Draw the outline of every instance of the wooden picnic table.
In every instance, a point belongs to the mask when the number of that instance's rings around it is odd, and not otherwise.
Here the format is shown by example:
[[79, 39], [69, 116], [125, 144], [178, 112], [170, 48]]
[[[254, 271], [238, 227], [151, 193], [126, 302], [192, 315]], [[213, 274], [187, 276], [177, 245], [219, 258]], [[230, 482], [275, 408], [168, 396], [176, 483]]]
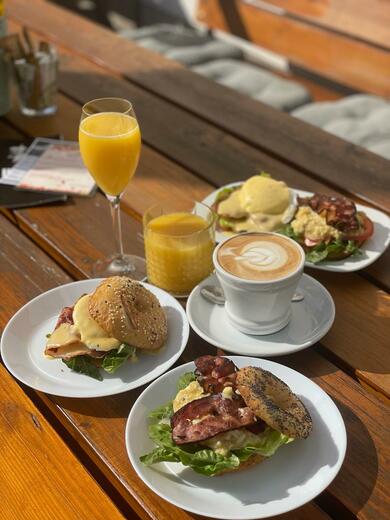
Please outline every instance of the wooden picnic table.
[[[18, 31], [25, 24], [36, 38], [55, 42], [61, 58], [57, 115], [45, 118], [24, 118], [16, 108], [0, 120], [0, 138], [23, 140], [35, 136], [61, 135], [67, 139], [76, 139], [82, 103], [94, 97], [117, 96], [129, 98], [135, 107], [143, 135], [143, 150], [138, 172], [123, 196], [123, 228], [126, 251], [143, 255], [140, 216], [152, 203], [164, 198], [193, 197], [200, 200], [217, 186], [246, 178], [262, 168], [296, 188], [314, 191], [342, 193], [388, 212], [390, 208], [389, 161], [195, 74], [179, 65], [121, 38], [106, 29], [42, 0], [13, 0], [8, 4], [9, 30]], [[0, 365], [0, 460], [2, 471], [0, 511], [2, 519], [52, 518], [57, 510], [58, 518], [136, 518], [166, 520], [196, 518], [159, 498], [138, 478], [126, 455], [123, 428], [132, 405], [142, 389], [111, 397], [88, 399], [58, 398], [18, 386]], [[323, 520], [331, 518], [385, 519], [389, 517], [389, 397], [390, 277], [388, 252], [373, 265], [359, 273], [341, 274], [312, 270], [307, 271], [327, 287], [336, 302], [336, 320], [330, 332], [311, 349], [276, 360], [312, 378], [334, 399], [345, 421], [348, 438], [347, 455], [339, 475], [319, 497], [299, 509], [278, 518], [288, 520]], [[113, 251], [108, 205], [99, 192], [92, 198], [73, 198], [66, 203], [4, 212], [0, 217], [1, 288], [0, 323], [1, 328], [20, 307], [41, 292], [70, 281], [90, 277], [92, 263]], [[193, 360], [196, 356], [217, 350], [191, 332], [190, 341], [178, 364]]]

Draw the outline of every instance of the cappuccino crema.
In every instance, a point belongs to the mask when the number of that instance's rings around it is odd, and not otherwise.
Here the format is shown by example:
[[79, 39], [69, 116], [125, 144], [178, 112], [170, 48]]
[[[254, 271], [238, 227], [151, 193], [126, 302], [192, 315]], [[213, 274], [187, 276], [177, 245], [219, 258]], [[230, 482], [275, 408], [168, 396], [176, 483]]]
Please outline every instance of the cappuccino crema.
[[220, 247], [217, 254], [218, 263], [225, 271], [238, 277], [244, 279], [256, 281], [268, 281], [277, 280], [285, 277], [297, 271], [301, 264], [303, 256], [300, 246], [284, 236], [266, 233], [248, 233], [233, 237], [224, 242]]

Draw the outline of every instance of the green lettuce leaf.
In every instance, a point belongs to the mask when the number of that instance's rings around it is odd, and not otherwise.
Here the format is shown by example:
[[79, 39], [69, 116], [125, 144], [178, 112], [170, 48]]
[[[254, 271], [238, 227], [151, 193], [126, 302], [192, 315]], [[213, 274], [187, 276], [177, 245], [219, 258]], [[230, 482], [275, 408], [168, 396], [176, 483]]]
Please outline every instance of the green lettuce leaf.
[[361, 253], [359, 246], [356, 242], [350, 240], [348, 241], [344, 241], [340, 239], [330, 241], [329, 243], [322, 243], [306, 252], [306, 260], [313, 263], [317, 263], [329, 257], [332, 259], [332, 255], [335, 255], [347, 253], [353, 255]]
[[187, 387], [190, 383], [196, 380], [196, 376], [195, 376], [194, 372], [187, 372], [180, 377], [177, 383], [177, 390], [178, 392], [183, 389]]
[[100, 381], [104, 380], [100, 373], [99, 369], [92, 361], [91, 357], [84, 355], [81, 356], [77, 356], [70, 359], [69, 360], [63, 359], [62, 360], [70, 369], [74, 371], [88, 376]]
[[259, 174], [260, 176], [270, 178], [271, 176], [270, 174], [264, 171], [261, 171]]
[[276, 452], [278, 448], [284, 444], [287, 444], [295, 440], [271, 428], [267, 428], [262, 435], [259, 435], [259, 443], [254, 446], [249, 445], [245, 447], [238, 450], [233, 450], [240, 460], [240, 462], [246, 461], [251, 455], [255, 454], [259, 454], [267, 457], [271, 456]]
[[[196, 472], [208, 476], [213, 476], [224, 470], [236, 468], [254, 454], [260, 454], [264, 456], [272, 456], [280, 446], [294, 440], [268, 427], [259, 437], [259, 441], [256, 446], [247, 446], [238, 450], [233, 450], [226, 455], [219, 454], [210, 449], [197, 444], [190, 444], [183, 446], [179, 446], [174, 443], [172, 439], [172, 431], [169, 423], [154, 422], [149, 427], [149, 437], [154, 441], [157, 446], [154, 450], [140, 457], [140, 460], [146, 465], [150, 465], [165, 461], [168, 462], [179, 462], [186, 466], [190, 467]], [[157, 417], [161, 412], [154, 411], [149, 416]]]
[[234, 225], [236, 222], [236, 221], [228, 219], [224, 217], [219, 217], [218, 221], [219, 227], [225, 230], [232, 230]]
[[324, 260], [325, 260], [328, 255], [328, 253], [327, 249], [319, 246], [317, 246], [312, 249], [311, 250], [306, 252], [306, 260], [314, 264], [318, 263]]
[[217, 203], [222, 202], [222, 201], [227, 199], [230, 195], [236, 188], [232, 187], [228, 188], [225, 188], [218, 192], [215, 199], [215, 203]]
[[148, 414], [148, 417], [153, 423], [156, 422], [162, 421], [170, 418], [173, 414], [173, 410], [172, 401], [171, 401], [152, 411]]
[[292, 224], [288, 224], [277, 230], [277, 232], [286, 236], [298, 242], [300, 237], [295, 233], [291, 225]]
[[[305, 255], [307, 261], [315, 264], [325, 260], [333, 255], [337, 255], [341, 253], [347, 253], [353, 255], [361, 253], [358, 243], [352, 240], [346, 241], [339, 239], [326, 243], [321, 243], [307, 250]], [[290, 224], [288, 224], [279, 229], [278, 233], [282, 234], [298, 242], [302, 242], [302, 237], [301, 237], [295, 233]]]
[[103, 358], [102, 367], [106, 372], [111, 373], [115, 373], [118, 369], [125, 362], [132, 356], [135, 354], [136, 348], [124, 343], [119, 346], [119, 348], [111, 351]]

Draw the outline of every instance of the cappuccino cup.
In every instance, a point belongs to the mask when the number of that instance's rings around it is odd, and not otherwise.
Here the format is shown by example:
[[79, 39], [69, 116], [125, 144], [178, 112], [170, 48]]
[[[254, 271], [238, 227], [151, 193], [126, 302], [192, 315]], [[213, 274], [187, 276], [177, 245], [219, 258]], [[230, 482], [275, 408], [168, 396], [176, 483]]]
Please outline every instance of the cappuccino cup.
[[267, 232], [242, 233], [226, 240], [217, 246], [213, 254], [213, 261], [217, 276], [225, 295], [225, 309], [228, 319], [236, 329], [247, 334], [260, 335], [272, 334], [284, 328], [289, 322], [291, 315], [291, 301], [303, 272], [305, 257], [302, 247], [291, 239], [282, 235]]

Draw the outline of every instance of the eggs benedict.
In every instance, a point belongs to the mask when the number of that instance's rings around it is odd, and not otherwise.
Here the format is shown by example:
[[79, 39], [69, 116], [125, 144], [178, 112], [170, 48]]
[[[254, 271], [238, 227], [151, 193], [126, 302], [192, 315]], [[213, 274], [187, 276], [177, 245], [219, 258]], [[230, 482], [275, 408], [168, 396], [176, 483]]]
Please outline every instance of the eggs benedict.
[[221, 190], [218, 195], [214, 206], [218, 215], [218, 226], [221, 230], [235, 233], [261, 231], [275, 231], [290, 219], [295, 210], [293, 193], [284, 182], [272, 179], [269, 175], [264, 172], [262, 174], [251, 177], [240, 186]]

